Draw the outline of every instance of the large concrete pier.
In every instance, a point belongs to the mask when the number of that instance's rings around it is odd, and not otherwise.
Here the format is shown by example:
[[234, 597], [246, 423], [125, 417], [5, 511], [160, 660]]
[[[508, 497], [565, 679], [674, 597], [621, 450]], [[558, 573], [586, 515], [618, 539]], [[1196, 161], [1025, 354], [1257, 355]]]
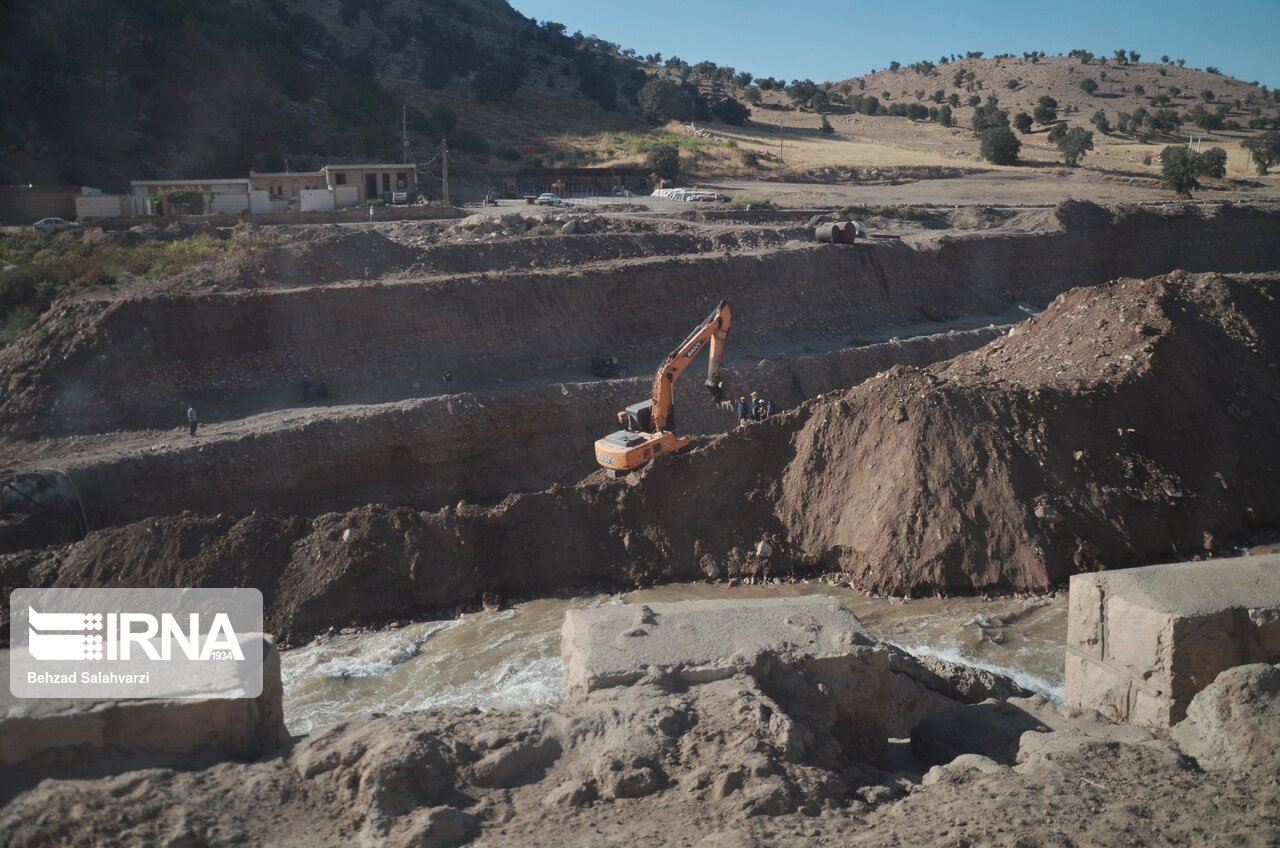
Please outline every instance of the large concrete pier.
[[1168, 728], [1182, 720], [1193, 697], [1227, 669], [1248, 663], [1280, 663], [1280, 554], [1190, 563], [1181, 563], [1081, 575], [1071, 577], [1066, 662], [1066, 705], [1095, 709], [1111, 719], [1156, 728]]

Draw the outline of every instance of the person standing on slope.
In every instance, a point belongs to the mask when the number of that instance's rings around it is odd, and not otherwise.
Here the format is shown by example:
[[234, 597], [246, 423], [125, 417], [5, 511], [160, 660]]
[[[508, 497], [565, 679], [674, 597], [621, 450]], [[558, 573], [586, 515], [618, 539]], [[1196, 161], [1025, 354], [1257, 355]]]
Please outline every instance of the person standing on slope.
[[198, 423], [198, 416], [193, 406], [189, 406], [187, 413], [187, 418], [189, 426], [189, 430], [190, 436], [194, 437], [196, 434]]
[[742, 426], [750, 419], [746, 397], [741, 395], [736, 403], [736, 409], [738, 420], [738, 426]]

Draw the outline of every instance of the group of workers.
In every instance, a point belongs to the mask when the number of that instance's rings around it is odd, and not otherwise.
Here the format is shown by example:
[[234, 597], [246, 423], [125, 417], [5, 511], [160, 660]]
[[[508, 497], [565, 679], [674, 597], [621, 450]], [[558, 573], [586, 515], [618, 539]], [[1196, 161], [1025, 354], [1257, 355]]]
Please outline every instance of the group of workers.
[[749, 399], [745, 396], [740, 396], [736, 405], [739, 427], [750, 421], [759, 421], [767, 419], [774, 413], [774, 403], [760, 395], [758, 391], [752, 391]]

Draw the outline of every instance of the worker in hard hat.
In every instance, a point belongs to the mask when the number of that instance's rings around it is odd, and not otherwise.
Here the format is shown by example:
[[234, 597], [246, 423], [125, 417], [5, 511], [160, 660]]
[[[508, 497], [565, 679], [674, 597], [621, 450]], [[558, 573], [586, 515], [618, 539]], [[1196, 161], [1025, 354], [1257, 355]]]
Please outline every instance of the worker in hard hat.
[[736, 410], [738, 418], [738, 426], [744, 425], [750, 418], [749, 407], [745, 396], [740, 396], [736, 404]]

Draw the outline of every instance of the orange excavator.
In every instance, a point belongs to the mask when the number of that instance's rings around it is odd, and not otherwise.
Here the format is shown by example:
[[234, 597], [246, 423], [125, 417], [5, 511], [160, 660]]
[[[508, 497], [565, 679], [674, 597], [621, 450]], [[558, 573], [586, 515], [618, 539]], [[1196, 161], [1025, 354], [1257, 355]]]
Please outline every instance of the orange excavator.
[[716, 403], [724, 399], [724, 385], [719, 372], [731, 323], [731, 309], [723, 300], [708, 316], [663, 362], [656, 373], [650, 399], [631, 405], [618, 414], [619, 423], [624, 428], [594, 442], [597, 462], [615, 478], [636, 469], [659, 454], [675, 452], [688, 445], [690, 440], [675, 435], [674, 387], [676, 382], [705, 346], [709, 348], [709, 364], [706, 385]]

